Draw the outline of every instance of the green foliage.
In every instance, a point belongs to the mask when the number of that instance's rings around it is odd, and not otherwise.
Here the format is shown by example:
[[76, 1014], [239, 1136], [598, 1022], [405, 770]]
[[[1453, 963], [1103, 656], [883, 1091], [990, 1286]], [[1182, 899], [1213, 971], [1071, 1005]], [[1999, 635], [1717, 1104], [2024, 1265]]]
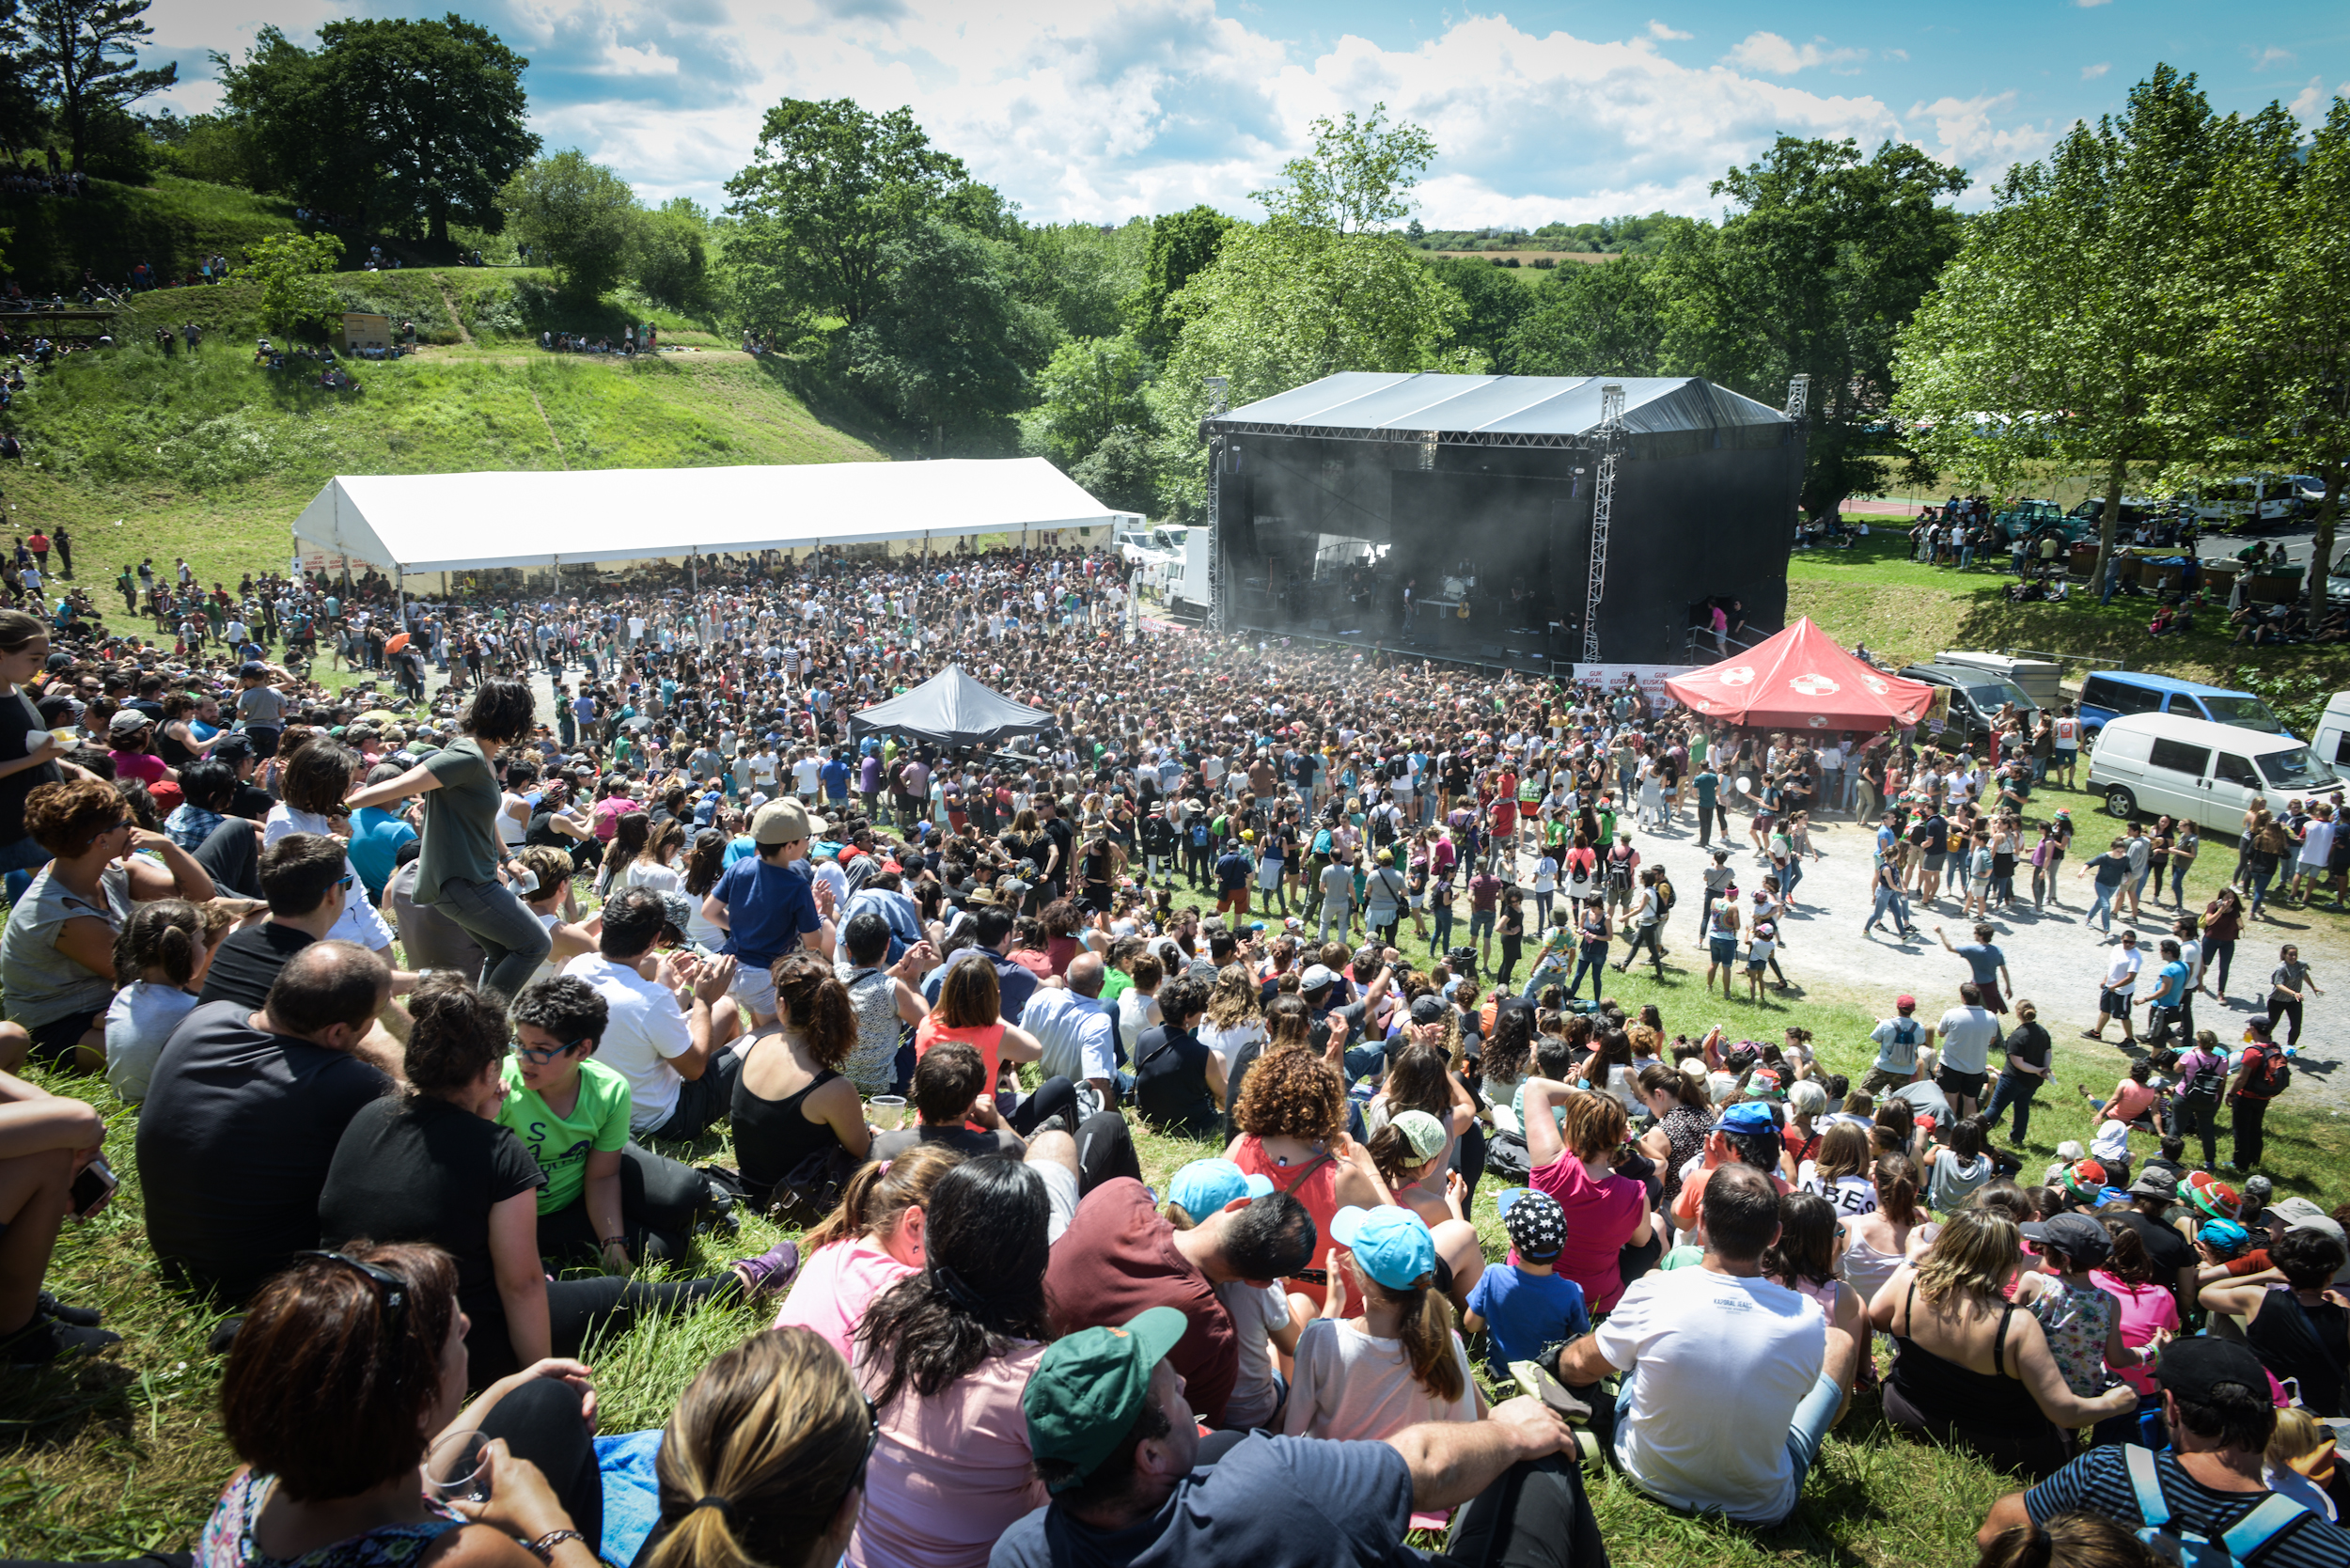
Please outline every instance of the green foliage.
[[2207, 460], [2218, 432], [2199, 409], [2216, 278], [2195, 263], [2207, 249], [2197, 227], [2217, 177], [2229, 161], [2291, 133], [2291, 121], [2275, 105], [2250, 119], [2216, 117], [2194, 80], [2163, 65], [2132, 90], [2124, 113], [2072, 128], [2045, 161], [2016, 166], [2000, 185], [1993, 210], [1966, 227], [1963, 247], [1899, 339], [1897, 413], [1924, 461], [1997, 493], [2029, 461], [2051, 459], [2101, 473], [2107, 499], [2097, 574], [2112, 550], [2121, 497], [2131, 475]]
[[340, 251], [339, 243], [330, 238], [289, 233], [267, 236], [249, 248], [246, 259], [236, 268], [231, 276], [258, 286], [262, 317], [289, 334], [306, 325], [320, 324], [337, 301], [324, 275], [336, 270]]
[[500, 224], [499, 191], [539, 150], [540, 139], [525, 126], [526, 102], [520, 76], [530, 63], [484, 28], [453, 13], [440, 20], [341, 20], [321, 26], [317, 52], [303, 51], [274, 27], [263, 27], [241, 64], [215, 55], [228, 111], [247, 122], [274, 181], [316, 206], [362, 215], [376, 227], [446, 244], [451, 222], [494, 232]]
[[1180, 319], [1169, 312], [1170, 302], [1214, 259], [1226, 236], [1236, 227], [1236, 221], [1203, 204], [1181, 212], [1153, 218], [1140, 284], [1124, 304], [1131, 330], [1150, 353], [1160, 358], [1171, 351], [1182, 327]]
[[1656, 289], [1656, 264], [1653, 257], [1631, 255], [1611, 262], [1559, 267], [1537, 283], [1532, 309], [1519, 323], [1510, 348], [1510, 362], [1518, 374], [1646, 376], [1661, 373], [1665, 334], [1664, 302]]
[[942, 450], [949, 441], [959, 452], [993, 453], [1010, 449], [1015, 438], [1012, 420], [1034, 401], [1033, 374], [1050, 355], [1056, 325], [1049, 311], [1020, 297], [1017, 259], [1010, 244], [938, 220], [924, 220], [906, 235], [885, 245], [879, 263], [896, 284], [888, 295], [842, 335], [840, 353], [849, 372], [875, 400]]
[[652, 299], [682, 309], [701, 310], [708, 306], [711, 291], [709, 226], [708, 213], [690, 198], [678, 196], [644, 215], [636, 226], [631, 270], [639, 287]]
[[156, 144], [159, 166], [185, 179], [221, 184], [259, 188], [264, 182], [263, 167], [247, 128], [241, 120], [217, 115], [201, 115], [182, 118], [166, 113], [144, 122]]
[[1064, 468], [1073, 470], [1115, 430], [1146, 428], [1150, 416], [1143, 392], [1150, 379], [1148, 363], [1131, 336], [1110, 338], [1076, 337], [1060, 343], [1039, 378], [1038, 429], [1045, 453]]
[[1792, 376], [1807, 372], [1812, 378], [1802, 504], [1815, 517], [1832, 516], [1848, 494], [1883, 488], [1886, 467], [1873, 452], [1892, 392], [1891, 363], [1897, 336], [1959, 243], [1959, 216], [1941, 202], [1969, 183], [1965, 171], [1935, 164], [1914, 147], [1888, 142], [1864, 162], [1856, 144], [1782, 137], [1754, 166], [1734, 169], [1710, 188], [1742, 208], [1717, 227], [1684, 224], [1660, 258], [1657, 280], [1667, 304], [1668, 359], [1774, 406], [1784, 402]]
[[1464, 314], [1453, 338], [1456, 347], [1474, 353], [1498, 373], [1518, 373], [1513, 344], [1520, 326], [1536, 306], [1534, 292], [1498, 268], [1480, 261], [1437, 258], [1427, 263], [1463, 301]]
[[1073, 479], [1097, 499], [1112, 509], [1147, 514], [1156, 509], [1157, 477], [1153, 445], [1149, 435], [1137, 426], [1122, 425], [1107, 432], [1099, 445], [1070, 470]]
[[623, 277], [644, 215], [631, 186], [617, 172], [590, 162], [576, 149], [540, 158], [516, 173], [501, 194], [500, 205], [519, 243], [531, 247], [534, 257], [551, 266], [565, 292], [583, 301], [597, 298]]
[[1105, 231], [1085, 223], [1019, 227], [1016, 237], [1024, 266], [1024, 293], [1053, 311], [1061, 333], [1068, 337], [1105, 337], [1119, 335], [1124, 321], [1125, 302], [1141, 287], [1154, 227], [1147, 220], [1137, 219], [1122, 227]]
[[[820, 317], [836, 317], [854, 328], [888, 300], [896, 262], [911, 253], [907, 242], [927, 225], [966, 176], [962, 162], [932, 148], [906, 106], [876, 116], [848, 99], [816, 102], [792, 99], [768, 111], [752, 164], [728, 180], [729, 212], [741, 225], [725, 248], [728, 301], [746, 324], [769, 332], [805, 329]], [[965, 198], [963, 216], [985, 215], [985, 203]]]
[[153, 32], [144, 17], [152, 0], [23, 0], [0, 32], [0, 47], [5, 47], [44, 102], [53, 105], [77, 170], [95, 141], [102, 137], [118, 154], [109, 161], [112, 171], [125, 170], [118, 146], [129, 121], [126, 105], [177, 83], [176, 62], [149, 70], [137, 67], [136, 52]]
[[1653, 255], [1662, 251], [1687, 220], [1659, 211], [1643, 216], [1631, 215], [1582, 224], [1551, 223], [1533, 231], [1528, 241], [1545, 247], [1576, 252], [1632, 255]]
[[1387, 123], [1384, 102], [1360, 119], [1351, 109], [1339, 121], [1319, 116], [1313, 122], [1313, 152], [1284, 165], [1282, 184], [1251, 195], [1276, 219], [1347, 234], [1379, 231], [1406, 215], [1416, 203], [1410, 193], [1437, 151], [1434, 139], [1424, 128], [1410, 122]]

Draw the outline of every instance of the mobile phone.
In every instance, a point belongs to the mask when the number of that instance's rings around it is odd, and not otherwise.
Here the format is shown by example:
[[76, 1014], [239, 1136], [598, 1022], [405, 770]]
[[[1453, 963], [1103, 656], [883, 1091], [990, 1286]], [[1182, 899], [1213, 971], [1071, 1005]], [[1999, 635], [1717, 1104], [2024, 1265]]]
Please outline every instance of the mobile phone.
[[1538, 1364], [1530, 1359], [1510, 1362], [1510, 1370], [1521, 1392], [1541, 1402], [1566, 1421], [1587, 1420], [1590, 1414], [1590, 1407], [1571, 1393]]
[[1328, 1285], [1328, 1270], [1324, 1268], [1302, 1268], [1293, 1272], [1289, 1278], [1303, 1283], [1318, 1285]]
[[74, 1180], [70, 1192], [72, 1212], [77, 1217], [87, 1218], [103, 1207], [118, 1188], [119, 1183], [102, 1154], [91, 1161]]

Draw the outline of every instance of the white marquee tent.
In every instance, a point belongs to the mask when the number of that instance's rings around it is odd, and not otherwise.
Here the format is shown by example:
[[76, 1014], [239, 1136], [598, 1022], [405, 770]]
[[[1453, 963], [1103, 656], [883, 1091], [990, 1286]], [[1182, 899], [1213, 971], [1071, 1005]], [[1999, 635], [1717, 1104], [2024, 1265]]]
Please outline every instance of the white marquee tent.
[[1107, 509], [1042, 458], [573, 471], [521, 471], [336, 478], [306, 508], [292, 525], [297, 550], [341, 557], [408, 575], [504, 567], [642, 559], [948, 536], [1100, 526], [1139, 519]]

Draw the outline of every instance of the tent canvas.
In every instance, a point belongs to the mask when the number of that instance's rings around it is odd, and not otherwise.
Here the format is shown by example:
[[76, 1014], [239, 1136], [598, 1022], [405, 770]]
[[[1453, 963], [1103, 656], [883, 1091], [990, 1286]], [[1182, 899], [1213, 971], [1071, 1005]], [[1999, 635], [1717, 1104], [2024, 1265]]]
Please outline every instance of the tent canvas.
[[1916, 725], [1934, 697], [1935, 686], [1881, 672], [1848, 653], [1807, 617], [1781, 632], [1721, 662], [1666, 681], [1666, 691], [1699, 713], [1741, 724], [1816, 730], [1834, 729], [1879, 730], [1889, 723]]
[[957, 665], [950, 665], [936, 676], [902, 694], [851, 714], [850, 728], [853, 738], [879, 732], [896, 733], [953, 747], [990, 745], [1014, 735], [1036, 734], [1052, 725], [1053, 715], [994, 692]]
[[407, 573], [619, 560], [962, 535], [1107, 525], [1138, 518], [1106, 508], [1042, 457], [1022, 459], [337, 477], [305, 508], [292, 527], [298, 544]]

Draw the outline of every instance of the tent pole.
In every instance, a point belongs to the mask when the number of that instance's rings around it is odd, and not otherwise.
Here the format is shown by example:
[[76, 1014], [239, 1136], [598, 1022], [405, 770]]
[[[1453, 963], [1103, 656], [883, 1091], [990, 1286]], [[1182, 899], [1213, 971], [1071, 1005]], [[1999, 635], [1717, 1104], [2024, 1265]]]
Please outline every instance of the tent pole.
[[691, 592], [698, 596], [698, 545], [689, 547], [689, 580]]

